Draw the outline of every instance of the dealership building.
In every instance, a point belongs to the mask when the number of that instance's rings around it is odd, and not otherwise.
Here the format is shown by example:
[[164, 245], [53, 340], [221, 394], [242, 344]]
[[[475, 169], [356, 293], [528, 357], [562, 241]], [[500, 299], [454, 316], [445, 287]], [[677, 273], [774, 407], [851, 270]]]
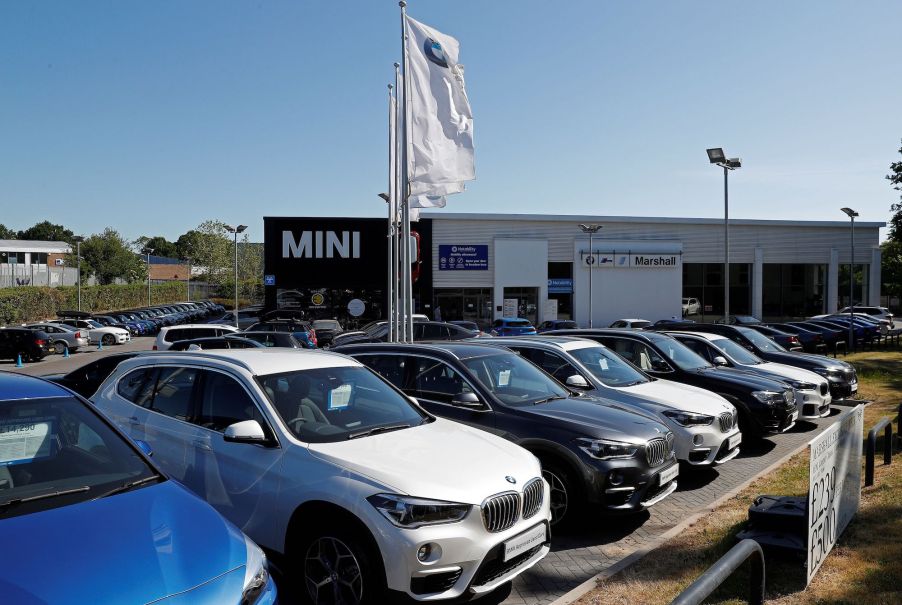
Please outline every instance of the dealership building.
[[[414, 295], [417, 311], [443, 320], [462, 319], [488, 325], [497, 317], [517, 315], [538, 323], [550, 319], [573, 319], [582, 325], [588, 324], [591, 280], [592, 320], [597, 327], [621, 318], [657, 319], [682, 315], [682, 298], [697, 298], [699, 314], [711, 318], [724, 314], [724, 225], [722, 219], [547, 215], [469, 214], [430, 211], [413, 224], [418, 250]], [[265, 217], [264, 222], [266, 307], [302, 309], [312, 317], [334, 317], [352, 325], [384, 317], [388, 279], [387, 226], [385, 218]], [[730, 312], [771, 320], [833, 312], [848, 303], [852, 245], [849, 221], [730, 220]], [[880, 301], [880, 222], [855, 223], [854, 302], [875, 305]], [[591, 239], [579, 227], [580, 223], [603, 226]]]

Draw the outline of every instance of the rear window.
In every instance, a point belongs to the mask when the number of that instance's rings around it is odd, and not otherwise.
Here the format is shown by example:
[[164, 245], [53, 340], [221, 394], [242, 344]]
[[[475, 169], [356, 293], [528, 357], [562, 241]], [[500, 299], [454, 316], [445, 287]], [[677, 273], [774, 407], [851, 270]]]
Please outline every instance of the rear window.
[[507, 326], [514, 327], [529, 327], [531, 324], [526, 320], [511, 320], [507, 322]]
[[557, 327], [560, 328], [565, 329], [578, 328], [577, 322], [573, 321], [561, 321], [557, 323]]
[[182, 340], [218, 336], [227, 330], [218, 329], [213, 327], [209, 328], [202, 328], [175, 328], [168, 330], [163, 340], [170, 343]]

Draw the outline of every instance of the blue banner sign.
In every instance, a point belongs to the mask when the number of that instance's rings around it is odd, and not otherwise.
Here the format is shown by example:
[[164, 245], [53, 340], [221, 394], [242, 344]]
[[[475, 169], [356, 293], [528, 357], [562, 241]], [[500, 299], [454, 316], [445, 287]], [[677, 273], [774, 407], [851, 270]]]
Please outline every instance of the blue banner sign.
[[439, 245], [439, 261], [438, 266], [439, 270], [488, 270], [488, 245]]
[[573, 282], [572, 278], [550, 278], [548, 281], [548, 294], [569, 294], [573, 292]]

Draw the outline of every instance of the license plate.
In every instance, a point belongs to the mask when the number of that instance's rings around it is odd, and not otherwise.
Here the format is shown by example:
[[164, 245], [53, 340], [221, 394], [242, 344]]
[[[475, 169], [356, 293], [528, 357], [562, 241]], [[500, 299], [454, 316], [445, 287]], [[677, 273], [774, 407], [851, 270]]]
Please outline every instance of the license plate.
[[659, 475], [659, 485], [665, 485], [678, 476], [679, 472], [679, 464], [674, 464], [667, 469], [663, 470]]
[[742, 439], [742, 433], [737, 433], [728, 439], [728, 444], [727, 450], [731, 450], [741, 443]]
[[853, 394], [858, 392], [858, 385], [857, 381], [851, 383], [851, 391]]
[[546, 526], [543, 524], [535, 527], [503, 543], [504, 549], [503, 561], [507, 561], [545, 542], [546, 538]]

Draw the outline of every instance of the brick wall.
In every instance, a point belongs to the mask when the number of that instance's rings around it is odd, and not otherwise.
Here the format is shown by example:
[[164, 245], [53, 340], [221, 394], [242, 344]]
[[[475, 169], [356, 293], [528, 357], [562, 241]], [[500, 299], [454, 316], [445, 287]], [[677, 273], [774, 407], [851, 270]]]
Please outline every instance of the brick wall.
[[188, 277], [188, 265], [163, 264], [150, 264], [150, 280], [174, 280], [185, 281]]

